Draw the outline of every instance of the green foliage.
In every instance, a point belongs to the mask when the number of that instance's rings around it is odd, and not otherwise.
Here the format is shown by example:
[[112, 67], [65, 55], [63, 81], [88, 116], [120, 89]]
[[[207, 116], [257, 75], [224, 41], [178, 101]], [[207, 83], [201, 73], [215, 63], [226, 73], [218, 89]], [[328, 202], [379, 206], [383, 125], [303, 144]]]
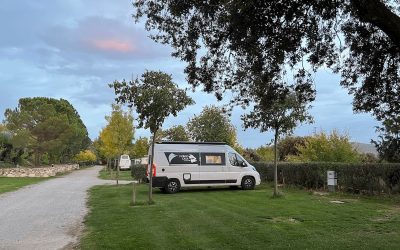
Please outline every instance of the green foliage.
[[164, 131], [163, 132], [163, 139], [169, 141], [189, 141], [189, 135], [184, 126], [180, 125], [176, 126], [174, 126]]
[[235, 147], [237, 145], [236, 130], [234, 126], [230, 122], [228, 116], [223, 113], [222, 110], [214, 106], [206, 106], [203, 110], [198, 116], [194, 116], [187, 124], [187, 128], [191, 138], [195, 141], [202, 142], [224, 142], [231, 146]]
[[256, 149], [256, 152], [260, 157], [261, 158], [260, 161], [269, 162], [273, 162], [274, 160], [274, 149], [272, 147], [268, 146], [260, 146], [260, 147]]
[[334, 131], [329, 135], [323, 132], [310, 136], [305, 139], [304, 145], [298, 145], [297, 149], [299, 152], [299, 157], [293, 157], [290, 159], [305, 162], [360, 162], [361, 158], [360, 154], [355, 150], [351, 144], [347, 135], [340, 135], [338, 132]]
[[[400, 164], [367, 163], [345, 163], [323, 162], [312, 162], [308, 163], [282, 163], [278, 164], [278, 174], [279, 182], [288, 185], [292, 185], [302, 187], [309, 189], [319, 189], [327, 186], [327, 170], [336, 171], [338, 180], [338, 186], [339, 190], [349, 192], [374, 194], [387, 193], [400, 193]], [[274, 165], [271, 163], [252, 163], [260, 174], [263, 181], [272, 181]]]
[[141, 137], [137, 139], [133, 145], [133, 147], [132, 154], [134, 158], [140, 158], [146, 156], [144, 155], [148, 155], [148, 150], [150, 145], [148, 138], [144, 137]]
[[178, 88], [177, 84], [173, 83], [171, 76], [165, 73], [158, 71], [146, 71], [142, 76], [142, 78], [134, 81], [126, 82], [124, 79], [122, 82], [114, 81], [114, 83], [108, 86], [113, 87], [116, 95], [116, 101], [119, 103], [125, 103], [129, 106], [135, 108], [138, 115], [138, 128], [149, 128], [152, 134], [156, 133], [161, 128], [164, 121], [169, 115], [177, 116], [178, 112], [184, 109], [186, 106], [195, 103], [192, 99], [186, 95], [185, 91]]
[[147, 165], [133, 165], [131, 168], [131, 175], [134, 179], [139, 181], [141, 182], [145, 182], [147, 179], [146, 175]]
[[108, 123], [106, 127], [101, 130], [100, 135], [100, 139], [101, 143], [99, 145], [101, 154], [103, 154], [107, 159], [118, 158], [121, 154], [128, 153], [132, 146], [132, 141], [134, 137], [134, 132], [133, 117], [131, 112], [124, 112], [119, 105], [113, 105], [112, 108], [113, 109], [111, 115], [106, 117]]
[[298, 136], [294, 137], [290, 136], [288, 136], [279, 141], [279, 142], [277, 146], [278, 148], [279, 157], [280, 161], [284, 161], [293, 156], [298, 156], [299, 154], [298, 147], [299, 147], [305, 144], [305, 138], [303, 137]]
[[[38, 97], [34, 98], [20, 98], [18, 107], [13, 110], [7, 109], [5, 113], [5, 121], [7, 128], [13, 135], [11, 139], [14, 148], [17, 148], [23, 151], [25, 149], [34, 154], [34, 164], [39, 165], [42, 160], [49, 161], [49, 163], [67, 162], [71, 160], [75, 154], [89, 145], [90, 141], [86, 128], [79, 116], [77, 112], [68, 101], [62, 99], [58, 100], [50, 98]], [[46, 155], [47, 159], [40, 159]]]
[[400, 162], [400, 118], [397, 113], [396, 118], [392, 117], [392, 118], [384, 121], [382, 127], [378, 127], [376, 131], [380, 133], [378, 141], [373, 141], [379, 153], [380, 158], [385, 161], [390, 162]]
[[259, 155], [255, 149], [247, 148], [243, 149], [240, 147], [234, 149], [248, 161], [253, 162], [257, 162], [262, 160], [261, 156]]
[[95, 154], [90, 150], [85, 150], [80, 152], [79, 152], [74, 158], [75, 161], [81, 164], [86, 164], [84, 165], [93, 164], [96, 162], [97, 158]]
[[280, 89], [288, 84], [281, 81], [287, 77], [294, 78], [293, 82], [303, 83], [294, 91], [301, 96], [305, 89], [315, 89], [311, 72], [326, 67], [341, 75], [341, 85], [349, 89], [350, 93], [354, 95], [354, 110], [362, 112], [373, 112], [377, 119], [387, 119], [387, 114], [400, 114], [400, 30], [399, 1], [369, 0], [311, 1], [307, 0], [291, 1], [272, 0], [266, 1], [218, 1], [142, 0], [133, 2], [136, 9], [135, 17], [137, 21], [142, 18], [146, 21], [146, 30], [153, 31], [151, 37], [157, 42], [170, 44], [174, 50], [173, 55], [186, 62], [185, 72], [189, 83], [195, 86], [203, 85], [206, 92], [214, 92], [219, 99], [226, 90], [235, 92], [233, 103], [248, 106], [252, 104], [255, 91], [263, 94], [270, 103], [281, 102]]
[[[165, 73], [158, 71], [146, 71], [140, 80], [130, 81], [128, 84], [124, 79], [122, 82], [114, 81], [114, 83], [108, 86], [113, 87], [116, 95], [116, 101], [119, 103], [126, 103], [130, 107], [134, 106], [138, 115], [138, 128], [149, 128], [153, 137], [152, 140], [152, 148], [154, 151], [154, 145], [157, 133], [162, 126], [164, 121], [168, 116], [172, 115], [176, 117], [178, 113], [187, 106], [192, 104], [195, 102], [186, 94], [185, 90], [179, 89], [177, 84], [174, 83], [171, 76]], [[149, 173], [150, 177], [149, 194], [149, 204], [153, 204], [152, 195], [152, 167]], [[149, 163], [152, 166], [154, 154], [152, 152]]]

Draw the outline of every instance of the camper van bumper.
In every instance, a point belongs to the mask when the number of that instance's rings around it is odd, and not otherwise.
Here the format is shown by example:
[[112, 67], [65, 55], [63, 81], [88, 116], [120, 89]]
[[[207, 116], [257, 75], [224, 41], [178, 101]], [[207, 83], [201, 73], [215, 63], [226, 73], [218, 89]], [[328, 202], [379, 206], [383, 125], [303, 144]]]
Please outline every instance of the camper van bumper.
[[[152, 179], [152, 187], [163, 187], [161, 188], [165, 187], [166, 184], [168, 179], [166, 176], [160, 177], [154, 176]], [[149, 179], [146, 179], [146, 182], [149, 183]]]

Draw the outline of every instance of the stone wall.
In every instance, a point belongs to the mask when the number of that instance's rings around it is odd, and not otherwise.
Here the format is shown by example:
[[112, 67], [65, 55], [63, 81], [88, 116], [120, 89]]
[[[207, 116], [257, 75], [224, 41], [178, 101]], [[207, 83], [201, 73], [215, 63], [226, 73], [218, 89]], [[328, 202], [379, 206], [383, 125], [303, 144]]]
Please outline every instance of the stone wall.
[[0, 176], [13, 177], [47, 177], [54, 176], [59, 173], [63, 173], [79, 169], [79, 165], [77, 164], [67, 164], [63, 165], [59, 164], [61, 165], [55, 165], [51, 167], [28, 168], [23, 167], [17, 168], [0, 168]]

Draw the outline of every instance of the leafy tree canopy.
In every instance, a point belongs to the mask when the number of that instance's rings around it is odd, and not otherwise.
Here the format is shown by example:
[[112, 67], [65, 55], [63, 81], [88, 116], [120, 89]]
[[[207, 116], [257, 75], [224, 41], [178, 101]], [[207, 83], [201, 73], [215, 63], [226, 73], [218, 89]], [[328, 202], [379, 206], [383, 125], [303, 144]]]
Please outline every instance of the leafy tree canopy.
[[51, 162], [65, 162], [71, 160], [75, 154], [89, 145], [90, 141], [87, 130], [78, 113], [69, 102], [63, 99], [58, 100], [50, 98], [38, 97], [33, 98], [20, 98], [18, 107], [13, 110], [8, 108], [5, 113], [5, 122], [7, 127], [12, 134], [12, 142], [14, 147], [26, 148], [34, 152], [35, 157], [34, 161], [36, 165], [40, 164], [40, 157], [46, 153]]
[[123, 111], [119, 105], [113, 105], [112, 107], [113, 109], [110, 116], [105, 116], [108, 123], [105, 128], [104, 127], [100, 133], [100, 137], [101, 143], [99, 144], [100, 148], [100, 152], [109, 159], [114, 158], [118, 158], [121, 154], [128, 153], [130, 148], [132, 147], [132, 142], [134, 138], [134, 132], [133, 117], [130, 111], [127, 112]]
[[400, 118], [391, 120], [387, 120], [383, 122], [383, 127], [378, 127], [377, 130], [380, 134], [378, 140], [373, 142], [377, 147], [378, 152], [381, 159], [385, 161], [392, 162], [400, 162]]
[[137, 79], [133, 81], [127, 82], [124, 80], [121, 82], [115, 81], [109, 86], [114, 88], [115, 94], [117, 95], [116, 100], [119, 103], [126, 103], [130, 107], [134, 107], [138, 115], [138, 128], [149, 128], [152, 133], [153, 134], [161, 128], [164, 121], [169, 115], [177, 116], [178, 112], [184, 109], [188, 105], [195, 103], [191, 98], [187, 96], [185, 91], [178, 88], [177, 84], [174, 83], [171, 76], [165, 73], [158, 71], [147, 71], [143, 74], [141, 79]]
[[194, 116], [187, 124], [187, 128], [191, 138], [195, 141], [202, 142], [225, 142], [229, 145], [235, 147], [237, 144], [236, 130], [234, 126], [230, 123], [228, 116], [222, 112], [222, 110], [214, 106], [206, 106], [203, 110], [198, 116]]
[[133, 146], [133, 154], [134, 158], [138, 158], [143, 157], [147, 155], [148, 155], [149, 145], [150, 144], [148, 138], [144, 137], [139, 137], [135, 142]]
[[97, 158], [95, 154], [90, 150], [86, 150], [79, 152], [76, 156], [75, 154], [74, 160], [79, 163], [87, 163], [91, 164], [95, 162], [96, 162]]
[[334, 131], [329, 135], [323, 132], [305, 138], [305, 142], [304, 145], [298, 145], [297, 148], [299, 152], [299, 157], [294, 156], [289, 159], [293, 161], [312, 162], [360, 162], [361, 158], [360, 154], [355, 150], [351, 144], [347, 135], [340, 135], [338, 132]]
[[188, 141], [190, 140], [188, 132], [187, 132], [185, 127], [181, 125], [176, 125], [178, 126], [174, 126], [164, 131], [163, 132], [163, 139], [169, 141]]
[[295, 136], [288, 136], [279, 141], [278, 146], [279, 158], [282, 162], [286, 160], [288, 156], [298, 156], [299, 154], [298, 147], [305, 144], [305, 137]]
[[399, 117], [400, 107], [400, 16], [399, 0], [334, 0], [311, 1], [307, 0], [291, 1], [259, 1], [255, 0], [243, 1], [238, 0], [228, 1], [209, 0], [205, 1], [157, 0], [140, 0], [134, 2], [136, 21], [144, 16], [146, 29], [153, 32], [151, 36], [154, 40], [171, 45], [174, 50], [173, 55], [188, 63], [185, 69], [189, 83], [195, 87], [203, 84], [205, 91], [215, 93], [220, 100], [224, 91], [232, 90], [238, 94], [231, 102], [249, 106], [255, 97], [265, 95], [266, 102], [272, 103], [280, 99], [279, 89], [286, 85], [283, 79], [291, 72], [298, 94], [307, 96], [314, 87], [311, 73], [319, 68], [327, 67], [342, 75], [341, 85], [347, 88], [354, 97], [354, 111], [373, 112], [379, 120], [389, 119], [388, 115]]

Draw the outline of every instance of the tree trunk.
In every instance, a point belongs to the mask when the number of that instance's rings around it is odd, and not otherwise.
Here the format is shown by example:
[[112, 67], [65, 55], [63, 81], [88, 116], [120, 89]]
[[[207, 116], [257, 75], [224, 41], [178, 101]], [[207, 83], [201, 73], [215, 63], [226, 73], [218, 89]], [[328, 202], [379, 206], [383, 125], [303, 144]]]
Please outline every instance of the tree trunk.
[[150, 163], [149, 178], [149, 182], [148, 203], [151, 204], [153, 203], [152, 192], [152, 187], [153, 171], [154, 153], [154, 147], [156, 135], [157, 131], [155, 131], [153, 135], [151, 146], [151, 153], [150, 160], [149, 165]]
[[119, 167], [119, 163], [117, 158], [116, 157], [115, 161], [117, 169], [116, 176], [116, 183], [118, 186], [119, 182], [119, 169], [120, 171]]
[[277, 196], [278, 196], [278, 179], [277, 168], [278, 156], [277, 149], [278, 133], [278, 129], [275, 129], [274, 144], [274, 194], [272, 195]]

